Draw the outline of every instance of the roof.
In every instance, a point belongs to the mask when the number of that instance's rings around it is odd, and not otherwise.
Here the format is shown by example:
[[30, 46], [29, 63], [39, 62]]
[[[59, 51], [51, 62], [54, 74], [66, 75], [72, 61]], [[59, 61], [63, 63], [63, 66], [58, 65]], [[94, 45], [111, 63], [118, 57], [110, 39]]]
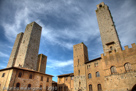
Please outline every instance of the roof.
[[52, 81], [52, 83], [56, 83], [58, 82]]
[[58, 77], [62, 77], [69, 76], [73, 76], [75, 74], [73, 73], [68, 73], [70, 74], [66, 74], [58, 75]]
[[49, 76], [54, 77], [54, 76], [40, 72], [30, 69], [25, 68], [13, 67], [8, 67], [10, 68], [0, 69], [0, 71], [2, 71], [12, 69], [16, 69], [28, 71], [37, 73]]
[[102, 59], [100, 58], [102, 57], [97, 57], [99, 58], [96, 58], [92, 60], [85, 62], [85, 64], [95, 61]]

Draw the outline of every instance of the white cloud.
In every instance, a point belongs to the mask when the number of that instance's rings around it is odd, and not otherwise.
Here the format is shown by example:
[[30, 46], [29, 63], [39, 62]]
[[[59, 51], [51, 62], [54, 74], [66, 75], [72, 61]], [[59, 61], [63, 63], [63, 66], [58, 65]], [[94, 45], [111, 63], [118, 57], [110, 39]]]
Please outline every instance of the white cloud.
[[[15, 16], [13, 16], [12, 25], [10, 22], [4, 21], [2, 24], [4, 28], [6, 37], [10, 40], [10, 41], [14, 39], [17, 34], [18, 33], [25, 30], [23, 30], [26, 25], [31, 22], [34, 21], [38, 22], [43, 28], [42, 36], [48, 41], [51, 42], [49, 43], [55, 45], [57, 44], [68, 49], [71, 49], [71, 51], [74, 44], [70, 41], [66, 41], [66, 39], [72, 40], [87, 41], [88, 41], [91, 35], [93, 40], [93, 36], [98, 35], [96, 34], [100, 33], [93, 28], [91, 31], [92, 26], [91, 28], [92, 25], [96, 26], [97, 22], [92, 17], [91, 19], [90, 14], [84, 12], [86, 12], [87, 11], [81, 10], [81, 7], [77, 5], [72, 5], [78, 3], [75, 1], [58, 1], [60, 2], [52, 1], [47, 2], [45, 1], [44, 3], [39, 1], [32, 2], [30, 1], [26, 1], [21, 4], [18, 4], [18, 2], [12, 2], [13, 5], [18, 8], [16, 11]], [[67, 27], [67, 26], [63, 29], [58, 29], [51, 27], [53, 26], [45, 25], [44, 22], [41, 22], [42, 19], [46, 21], [47, 19], [47, 15], [52, 15], [57, 18], [66, 20], [64, 21], [67, 22], [74, 22], [76, 26], [72, 28], [71, 26]], [[76, 17], [72, 15], [74, 14], [78, 15], [78, 16], [77, 20]], [[66, 8], [70, 9], [66, 11], [65, 8]], [[41, 15], [43, 17], [38, 17]], [[68, 7], [72, 7], [73, 8], [68, 8]], [[72, 19], [73, 18], [75, 19]], [[92, 32], [94, 33], [91, 33]]]
[[52, 60], [48, 59], [48, 63], [49, 62], [47, 66], [47, 67], [52, 68], [62, 68], [68, 66], [72, 66], [73, 64], [73, 60], [71, 59], [72, 60], [62, 61]]
[[0, 51], [0, 56], [3, 57], [9, 57], [9, 55], [5, 53], [1, 52]]

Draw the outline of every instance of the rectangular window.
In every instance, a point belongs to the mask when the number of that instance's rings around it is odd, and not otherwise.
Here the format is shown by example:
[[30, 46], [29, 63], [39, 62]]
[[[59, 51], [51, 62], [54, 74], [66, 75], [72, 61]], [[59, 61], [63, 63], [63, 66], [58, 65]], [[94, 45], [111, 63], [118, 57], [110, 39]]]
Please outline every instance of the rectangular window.
[[49, 77], [47, 77], [47, 82], [49, 82]]
[[98, 67], [98, 62], [93, 64], [95, 65], [93, 66]]
[[41, 76], [41, 81], [43, 81], [43, 76]]
[[87, 65], [87, 69], [91, 68], [90, 67], [90, 65]]
[[3, 78], [5, 75], [5, 73], [3, 73], [2, 76]]

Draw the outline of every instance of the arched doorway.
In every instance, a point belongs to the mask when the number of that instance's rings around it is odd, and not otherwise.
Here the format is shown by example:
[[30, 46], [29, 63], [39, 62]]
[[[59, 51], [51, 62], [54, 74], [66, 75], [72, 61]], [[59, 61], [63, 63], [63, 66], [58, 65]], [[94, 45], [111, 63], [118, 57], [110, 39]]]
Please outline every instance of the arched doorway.
[[132, 89], [131, 91], [136, 91], [136, 84], [135, 84]]
[[80, 88], [78, 91], [82, 91]]

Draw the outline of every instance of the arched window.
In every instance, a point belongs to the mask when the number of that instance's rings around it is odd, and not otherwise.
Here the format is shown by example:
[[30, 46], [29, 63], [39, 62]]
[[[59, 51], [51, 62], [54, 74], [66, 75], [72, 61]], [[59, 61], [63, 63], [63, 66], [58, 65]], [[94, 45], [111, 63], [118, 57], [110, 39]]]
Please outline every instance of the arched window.
[[102, 91], [102, 89], [101, 84], [98, 84], [97, 87], [98, 87], [98, 91]]
[[29, 79], [32, 79], [32, 74], [30, 74], [29, 77]]
[[92, 89], [92, 85], [90, 83], [89, 87], [89, 91], [94, 91]]
[[91, 73], [88, 74], [88, 79], [92, 78]]
[[116, 68], [117, 67], [113, 66], [109, 69], [111, 69], [111, 74], [117, 73]]
[[130, 71], [132, 68], [131, 69], [131, 64], [130, 63], [126, 63], [124, 66], [126, 71]]
[[18, 77], [21, 77], [22, 76], [22, 72], [19, 72]]
[[100, 76], [99, 72], [96, 72], [96, 77], [100, 77]]
[[31, 88], [31, 84], [28, 84], [28, 85], [27, 89], [30, 90]]
[[20, 83], [17, 83], [16, 85], [16, 89], [19, 89], [20, 87]]

